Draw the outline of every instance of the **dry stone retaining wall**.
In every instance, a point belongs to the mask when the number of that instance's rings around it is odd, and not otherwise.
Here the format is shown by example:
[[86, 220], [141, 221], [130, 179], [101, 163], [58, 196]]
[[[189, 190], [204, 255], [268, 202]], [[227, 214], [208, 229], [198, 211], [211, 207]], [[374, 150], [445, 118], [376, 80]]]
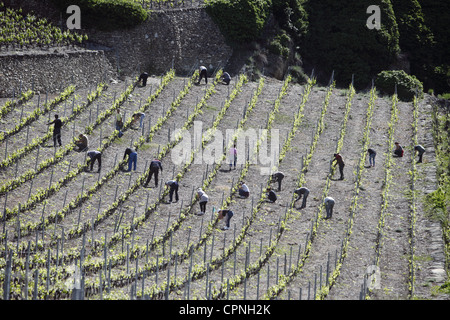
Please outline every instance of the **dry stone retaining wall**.
[[17, 52], [11, 52], [0, 54], [0, 97], [11, 97], [13, 92], [17, 95], [20, 90], [25, 91], [31, 89], [37, 92], [56, 92], [71, 84], [75, 84], [82, 87], [86, 87], [95, 85], [103, 79], [109, 79], [114, 72], [114, 70], [102, 51], [60, 49], [44, 51], [36, 51], [36, 50]]
[[225, 65], [232, 54], [232, 49], [225, 44], [224, 38], [216, 25], [203, 8], [182, 8], [173, 10], [153, 11], [147, 21], [132, 29], [108, 32], [89, 31], [88, 36], [91, 41], [100, 45], [110, 47], [105, 52], [114, 67], [121, 72], [127, 75], [135, 75], [143, 70], [158, 75], [173, 66], [179, 74], [187, 74], [191, 69], [199, 64], [203, 64], [212, 70]]

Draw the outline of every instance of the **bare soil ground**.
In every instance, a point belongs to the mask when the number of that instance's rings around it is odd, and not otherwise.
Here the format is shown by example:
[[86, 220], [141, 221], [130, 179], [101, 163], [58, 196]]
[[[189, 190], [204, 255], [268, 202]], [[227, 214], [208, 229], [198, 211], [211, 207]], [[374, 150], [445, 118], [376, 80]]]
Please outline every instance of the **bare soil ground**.
[[[214, 173], [214, 177], [206, 190], [209, 197], [206, 214], [198, 217], [199, 204], [190, 205], [193, 193], [215, 168], [198, 158], [190, 165], [180, 181], [180, 201], [171, 203], [159, 200], [164, 189], [161, 183], [174, 178], [183, 166], [174, 162], [170, 151], [161, 159], [163, 168], [157, 187], [152, 179], [147, 189], [138, 182], [148, 167], [149, 163], [170, 141], [170, 134], [181, 127], [212, 84], [213, 78], [206, 84], [193, 85], [176, 109], [151, 139], [138, 148], [137, 171], [108, 174], [123, 157], [123, 152], [163, 115], [190, 79], [175, 77], [149, 106], [144, 119], [144, 129], [126, 131], [103, 152], [102, 172], [83, 172], [32, 208], [2, 223], [3, 230], [7, 231], [8, 245], [13, 249], [19, 240], [15, 236], [18, 224], [34, 226], [65, 207], [82, 193], [107, 176], [108, 181], [76, 208], [68, 210], [63, 220], [56, 223], [47, 223], [45, 229], [22, 234], [20, 240], [21, 247], [42, 239], [43, 252], [51, 248], [52, 258], [56, 256], [56, 239], [64, 234], [64, 254], [75, 253], [85, 244], [85, 260], [91, 265], [105, 261], [105, 252], [94, 247], [93, 243], [119, 239], [106, 250], [107, 257], [112, 260], [111, 278], [122, 277], [122, 281], [115, 282], [110, 292], [103, 288], [103, 298], [128, 299], [131, 294], [151, 294], [151, 288], [162, 286], [168, 275], [180, 281], [204, 267], [209, 269], [168, 293], [168, 299], [204, 299], [229, 281], [233, 280], [262, 257], [266, 257], [263, 264], [238, 285], [227, 292], [228, 299], [261, 299], [269, 288], [281, 283], [286, 284], [277, 299], [314, 299], [314, 292], [326, 283], [325, 274], [334, 270], [350, 223], [351, 231], [340, 271], [325, 298], [335, 300], [352, 300], [360, 298], [361, 287], [368, 269], [373, 266], [379, 237], [379, 224], [385, 173], [384, 161], [393, 148], [387, 141], [392, 102], [390, 97], [376, 98], [369, 134], [370, 146], [377, 150], [376, 166], [363, 168], [355, 212], [350, 215], [355, 195], [356, 168], [360, 160], [369, 93], [357, 93], [352, 100], [341, 153], [346, 164], [344, 180], [338, 180], [337, 172], [327, 184], [327, 177], [344, 117], [347, 89], [334, 88], [324, 118], [324, 125], [305, 176], [305, 185], [311, 190], [306, 208], [300, 210], [298, 202], [278, 239], [279, 223], [288, 209], [302, 168], [302, 157], [309, 153], [328, 88], [314, 86], [302, 113], [303, 118], [278, 169], [286, 174], [276, 203], [258, 202], [269, 184], [262, 161], [251, 164], [246, 172], [241, 164], [231, 171], [225, 161]], [[418, 141], [428, 149], [422, 164], [418, 165], [416, 223], [411, 220], [411, 199], [412, 139], [413, 103], [398, 102], [399, 120], [394, 132], [395, 140], [405, 146], [405, 157], [395, 159], [392, 171], [393, 181], [388, 194], [388, 206], [380, 251], [378, 287], [369, 294], [370, 299], [409, 299], [411, 278], [414, 287], [413, 297], [420, 299], [449, 299], [435, 293], [434, 287], [444, 282], [447, 276], [439, 271], [443, 255], [442, 240], [434, 232], [439, 226], [425, 215], [422, 200], [424, 194], [435, 188], [435, 168], [431, 130], [430, 110], [427, 100], [419, 102], [419, 120]], [[29, 196], [64, 178], [69, 170], [84, 162], [85, 153], [70, 152], [61, 161], [0, 197], [1, 207], [12, 209], [29, 201]], [[72, 107], [85, 101], [90, 89], [77, 89], [75, 95], [9, 139], [0, 145], [0, 158], [25, 146], [28, 134], [28, 143], [47, 132], [47, 123], [54, 113], [69, 115]], [[63, 128], [63, 145], [82, 131], [102, 110], [106, 110], [131, 82], [111, 83], [106, 91], [71, 124]], [[279, 145], [283, 146], [298, 112], [305, 86], [290, 83], [271, 126], [280, 133]], [[267, 78], [254, 108], [249, 114], [243, 129], [264, 129], [283, 85], [282, 81]], [[259, 82], [245, 82], [216, 128], [225, 135], [226, 130], [236, 128], [255, 92]], [[238, 80], [234, 77], [229, 87], [218, 83], [195, 120], [203, 125], [203, 135], [211, 127]], [[2, 185], [54, 154], [53, 142], [49, 141], [13, 164], [0, 171]], [[217, 212], [240, 177], [250, 187], [251, 198], [241, 199], [234, 192], [229, 207], [234, 213], [229, 230], [222, 230], [223, 220], [216, 221]], [[161, 78], [150, 78], [147, 87], [136, 87], [121, 108], [127, 118], [144, 103], [160, 84]], [[317, 213], [322, 205], [324, 190], [337, 201], [332, 219], [325, 220], [323, 211], [318, 221], [316, 234], [304, 257], [305, 245]], [[16, 124], [18, 117], [28, 114], [38, 105], [36, 97], [1, 119], [1, 130], [8, 130]], [[114, 132], [114, 116], [110, 116], [89, 135], [91, 149], [99, 148], [101, 139]], [[80, 234], [77, 228], [93, 221], [136, 183], [135, 188], [121, 204], [92, 229]], [[63, 266], [70, 275], [61, 280], [70, 288], [73, 282], [74, 262], [69, 256]], [[122, 239], [121, 233], [152, 205], [154, 209]], [[86, 272], [86, 285], [94, 287], [100, 276], [98, 270]], [[170, 261], [170, 267], [163, 265], [135, 278], [135, 270]], [[304, 264], [294, 277], [286, 278], [297, 266], [297, 260]], [[181, 257], [191, 245], [194, 249], [191, 255], [175, 259], [175, 252]], [[413, 274], [410, 270], [411, 248], [415, 251]], [[99, 291], [92, 291], [88, 299], [100, 299]], [[141, 254], [137, 260], [131, 253], [138, 248]], [[274, 251], [266, 252], [274, 240], [276, 244]], [[178, 227], [170, 234], [166, 233], [172, 224]], [[259, 211], [252, 217], [252, 208], [259, 205]], [[240, 161], [246, 157], [245, 152], [237, 154]], [[233, 248], [222, 261], [222, 256], [228, 248]], [[416, 232], [411, 242], [411, 225]], [[209, 145], [220, 142], [212, 138]], [[194, 136], [194, 125], [188, 131]], [[236, 247], [232, 247], [233, 241], [239, 241]], [[158, 239], [157, 247], [150, 245]], [[179, 214], [188, 209], [186, 216]]]

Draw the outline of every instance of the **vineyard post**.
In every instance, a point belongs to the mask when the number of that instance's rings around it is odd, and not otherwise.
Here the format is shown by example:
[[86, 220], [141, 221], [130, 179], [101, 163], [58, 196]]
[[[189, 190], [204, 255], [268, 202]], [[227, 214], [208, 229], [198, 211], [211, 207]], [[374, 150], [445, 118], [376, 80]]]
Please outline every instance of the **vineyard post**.
[[259, 300], [259, 296], [260, 282], [260, 272], [258, 272], [257, 276], [257, 280], [256, 295], [256, 300]]
[[292, 254], [293, 248], [294, 247], [290, 246], [290, 253], [289, 264], [288, 273], [291, 273], [292, 261]]
[[206, 273], [205, 290], [205, 299], [207, 299], [208, 295], [208, 286], [209, 274], [210, 266], [208, 262], [206, 265]]
[[276, 271], [275, 280], [276, 278], [275, 283], [277, 285], [278, 285], [278, 281], [279, 267], [279, 257], [277, 257]]
[[37, 300], [38, 290], [39, 273], [39, 271], [40, 270], [36, 269], [34, 275], [34, 285], [33, 296], [33, 300]]
[[227, 300], [230, 300], [230, 280], [228, 277], [227, 282]]
[[235, 249], [234, 254], [234, 259], [233, 272], [234, 277], [236, 274], [236, 266], [237, 254]]
[[204, 244], [204, 248], [203, 261], [204, 265], [206, 262], [207, 248], [207, 244], [205, 240]]
[[329, 283], [329, 270], [330, 272], [329, 268], [330, 264], [329, 266], [330, 260], [330, 254], [328, 251], [327, 258], [326, 274], [326, 276], [325, 283], [327, 287]]
[[213, 234], [212, 242], [211, 246], [210, 259], [210, 263], [211, 263], [213, 256], [214, 244], [215, 238], [215, 234]]
[[169, 296], [170, 279], [170, 263], [168, 263], [167, 274], [167, 278], [165, 292], [165, 300], [168, 300]]
[[11, 271], [12, 265], [11, 267], [12, 261], [12, 249], [9, 254], [9, 260], [7, 257], [7, 252], [5, 252], [6, 258], [6, 264], [4, 280], [3, 289], [3, 300], [9, 300], [10, 298], [10, 289], [11, 275]]
[[19, 123], [23, 122], [22, 121], [23, 113], [23, 108], [24, 104], [22, 102], [22, 107], [20, 113], [20, 118]]
[[47, 300], [49, 290], [50, 282], [50, 263], [51, 261], [50, 256], [51, 258], [50, 248], [48, 248], [47, 255], [47, 271], [46, 288], [46, 293], [45, 300]]
[[177, 276], [177, 272], [178, 258], [178, 252], [175, 253], [174, 264], [174, 278], [175, 280]]
[[156, 266], [155, 279], [155, 283], [158, 284], [158, 279], [159, 263], [159, 256], [157, 253], [156, 258]]
[[103, 290], [102, 277], [102, 271], [100, 268], [99, 273], [99, 290], [100, 300], [103, 300], [103, 292], [102, 288]]
[[155, 222], [152, 234], [151, 241], [149, 242], [153, 242], [155, 232], [156, 226], [156, 222]]
[[6, 138], [5, 147], [5, 153], [4, 158], [6, 161], [7, 156], [8, 142], [9, 138]]
[[65, 237], [64, 232], [64, 228], [65, 227], [61, 226], [62, 229], [61, 234], [61, 253], [62, 257], [64, 253], [64, 241]]
[[[109, 263], [108, 276], [108, 293], [110, 293], [111, 289], [111, 274], [112, 264], [111, 259], [109, 259]], [[106, 278], [106, 275], [105, 276]]]
[[128, 243], [127, 242], [126, 250], [127, 248], [126, 255], [126, 274], [129, 275], [129, 255], [130, 247]]
[[27, 300], [28, 300], [28, 286], [29, 268], [29, 264], [30, 250], [31, 242], [32, 241], [28, 240], [27, 249], [26, 259], [25, 266], [25, 286], [24, 299]]

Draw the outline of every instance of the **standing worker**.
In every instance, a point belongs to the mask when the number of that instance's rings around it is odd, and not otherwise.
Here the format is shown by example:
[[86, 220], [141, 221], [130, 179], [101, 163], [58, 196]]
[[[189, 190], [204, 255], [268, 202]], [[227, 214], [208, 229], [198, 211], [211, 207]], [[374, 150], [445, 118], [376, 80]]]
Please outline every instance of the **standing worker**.
[[197, 83], [197, 84], [201, 84], [200, 83], [203, 77], [205, 80], [206, 85], [207, 83], [207, 68], [204, 66], [200, 66], [199, 69], [199, 79]]
[[200, 213], [197, 214], [199, 215], [204, 215], [206, 211], [206, 205], [209, 199], [208, 195], [200, 188], [198, 188], [197, 191], [197, 197], [199, 200], [200, 209]]
[[169, 202], [172, 202], [173, 198], [173, 194], [175, 193], [175, 202], [178, 202], [179, 198], [178, 191], [179, 185], [177, 181], [175, 180], [170, 180], [165, 183], [166, 186], [169, 187]]
[[162, 165], [160, 160], [156, 159], [154, 159], [150, 164], [150, 172], [148, 176], [147, 180], [144, 185], [146, 188], [151, 179], [153, 174], [154, 174], [155, 178], [155, 187], [159, 186], [158, 185], [158, 178], [159, 170], [163, 171]]
[[57, 113], [54, 116], [55, 119], [51, 122], [47, 123], [47, 125], [49, 125], [54, 124], [53, 135], [54, 148], [55, 147], [56, 147], [57, 140], [60, 147], [62, 146], [61, 137], [61, 132], [62, 122]]
[[281, 191], [281, 186], [282, 180], [283, 180], [285, 176], [283, 172], [277, 171], [271, 175], [271, 182], [278, 182], [278, 191]]
[[425, 151], [424, 147], [420, 145], [416, 145], [414, 148], [415, 152], [418, 152], [419, 159], [418, 159], [417, 163], [422, 163], [422, 157], [425, 152]]
[[375, 163], [376, 151], [373, 149], [369, 148], [367, 151], [369, 155], [369, 164], [371, 167], [375, 167]]
[[100, 172], [101, 168], [101, 156], [102, 156], [101, 152], [100, 152], [96, 150], [92, 150], [87, 152], [87, 156], [91, 157], [90, 158], [88, 164], [90, 164], [90, 171], [94, 170], [93, 169], [93, 166], [96, 160], [98, 161], [98, 172]]
[[123, 120], [122, 116], [120, 112], [120, 109], [117, 109], [116, 120], [116, 130], [120, 131], [119, 132], [119, 138], [123, 136], [123, 134], [121, 130], [123, 127]]
[[133, 164], [133, 170], [136, 171], [137, 159], [137, 153], [134, 149], [130, 148], [127, 148], [124, 153], [123, 161], [128, 155], [128, 168], [127, 172], [130, 172]]
[[143, 72], [140, 76], [138, 82], [141, 82], [142, 80], [142, 86], [145, 87], [147, 83], [148, 75], [148, 73], [147, 72]]
[[221, 229], [224, 230], [228, 230], [230, 227], [230, 221], [234, 214], [232, 210], [222, 209], [218, 211], [218, 218], [221, 219], [226, 218], [225, 222], [225, 226]]
[[298, 196], [297, 199], [293, 202], [296, 202], [302, 198], [303, 195], [303, 199], [302, 204], [300, 208], [301, 209], [306, 207], [306, 204], [307, 198], [310, 192], [308, 188], [304, 187], [301, 187], [297, 189], [293, 192]]
[[339, 167], [340, 177], [339, 181], [344, 179], [344, 172], [343, 172], [345, 164], [343, 160], [341, 155], [339, 153], [335, 153], [334, 156], [334, 160], [333, 158], [332, 163], [333, 165], [336, 161]]
[[331, 197], [327, 197], [324, 199], [324, 203], [326, 210], [327, 215], [325, 219], [330, 219], [332, 218], [334, 203], [335, 205], [335, 200]]

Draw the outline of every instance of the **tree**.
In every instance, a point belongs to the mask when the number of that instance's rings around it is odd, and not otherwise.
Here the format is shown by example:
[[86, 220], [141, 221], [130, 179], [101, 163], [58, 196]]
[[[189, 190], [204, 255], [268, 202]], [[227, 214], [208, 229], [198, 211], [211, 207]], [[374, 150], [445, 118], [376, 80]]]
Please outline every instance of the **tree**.
[[[390, 64], [394, 62], [399, 51], [399, 33], [392, 6], [389, 0], [352, 0], [345, 2], [345, 6], [340, 2], [329, 0], [320, 1], [309, 0], [304, 4], [309, 17], [309, 29], [302, 46], [302, 54], [306, 62], [314, 67], [319, 71], [318, 76], [323, 75], [323, 80], [327, 80], [334, 69], [337, 82], [346, 85], [351, 81], [353, 73], [355, 76], [355, 87], [363, 88], [370, 84], [372, 79], [381, 71], [388, 68]], [[369, 5], [377, 5], [381, 12], [381, 30], [367, 28], [366, 23], [369, 16], [366, 12]]]
[[206, 0], [205, 3], [207, 12], [217, 24], [222, 33], [227, 40], [229, 44], [241, 44], [250, 41], [256, 40], [260, 35], [270, 13], [271, 4], [271, 0]]

